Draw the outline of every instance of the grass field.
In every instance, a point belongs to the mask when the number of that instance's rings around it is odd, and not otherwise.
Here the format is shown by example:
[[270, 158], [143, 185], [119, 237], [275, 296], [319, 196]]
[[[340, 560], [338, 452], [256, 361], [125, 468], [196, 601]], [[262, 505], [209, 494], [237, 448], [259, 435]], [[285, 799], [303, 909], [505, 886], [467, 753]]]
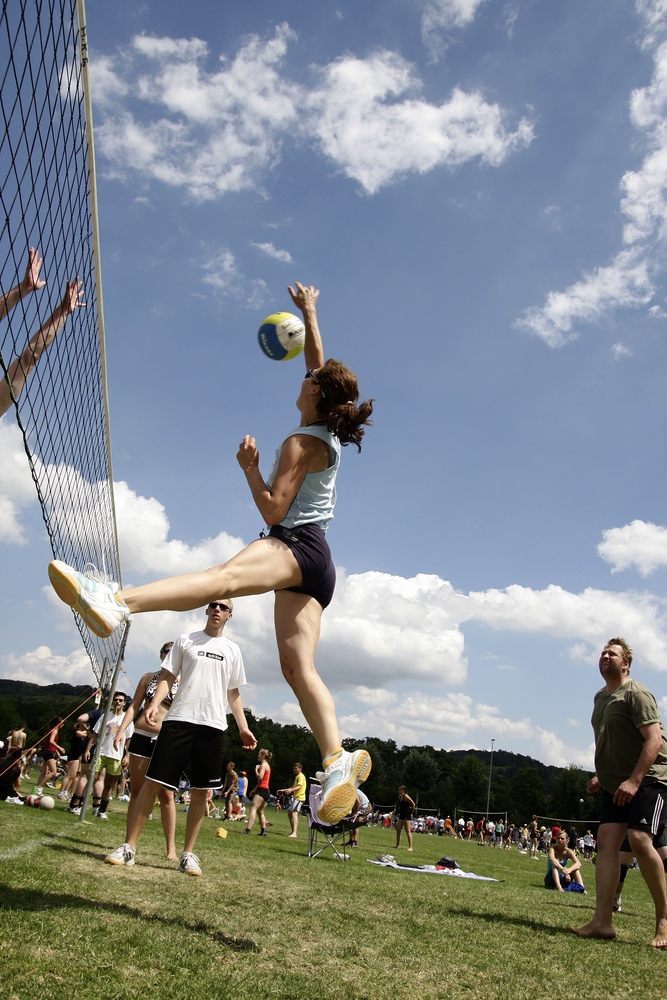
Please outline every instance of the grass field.
[[[303, 998], [323, 1000], [440, 997], [488, 1000], [558, 997], [576, 1000], [640, 997], [645, 1000], [667, 998], [667, 955], [648, 947], [653, 932], [651, 900], [638, 872], [628, 872], [623, 911], [616, 919], [618, 938], [612, 942], [581, 941], [566, 930], [589, 920], [594, 901], [594, 866], [583, 864], [589, 896], [549, 893], [541, 885], [546, 866], [519, 854], [418, 834], [413, 855], [393, 851], [393, 832], [375, 828], [360, 831], [360, 847], [348, 862], [306, 857], [307, 825], [302, 818], [297, 841], [289, 840], [287, 815], [270, 810], [268, 838], [241, 836], [243, 824], [231, 823], [226, 841], [213, 836], [219, 822], [205, 819], [197, 848], [204, 872], [202, 879], [181, 875], [165, 860], [159, 816], [147, 825], [134, 868], [115, 868], [101, 863], [104, 855], [124, 841], [124, 804], [112, 802], [109, 821], [82, 824], [58, 803], [52, 812], [0, 803], [0, 997], [111, 1000], [118, 998]], [[465, 869], [504, 880], [498, 884], [399, 872], [370, 865], [366, 859], [387, 851], [418, 864], [433, 863], [446, 853]], [[177, 844], [182, 843], [185, 814], [178, 811]]]

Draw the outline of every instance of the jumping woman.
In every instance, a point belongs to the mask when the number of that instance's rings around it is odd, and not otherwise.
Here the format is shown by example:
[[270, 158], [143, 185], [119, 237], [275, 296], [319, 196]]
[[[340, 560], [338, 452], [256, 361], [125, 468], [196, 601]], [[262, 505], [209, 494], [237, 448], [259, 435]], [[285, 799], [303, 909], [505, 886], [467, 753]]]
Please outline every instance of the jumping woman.
[[59, 597], [72, 607], [95, 634], [106, 637], [132, 614], [158, 610], [189, 611], [215, 600], [222, 594], [237, 597], [275, 591], [275, 629], [282, 672], [293, 691], [318, 744], [323, 761], [322, 804], [317, 816], [322, 822], [335, 823], [350, 813], [354, 804], [358, 785], [368, 778], [372, 764], [367, 750], [350, 753], [342, 749], [333, 699], [314, 667], [314, 656], [318, 644], [322, 611], [331, 602], [335, 584], [335, 569], [325, 535], [336, 501], [335, 480], [339, 465], [341, 445], [354, 444], [360, 451], [363, 434], [372, 412], [372, 400], [357, 404], [359, 394], [356, 376], [338, 360], [325, 360], [316, 312], [319, 290], [299, 283], [288, 289], [295, 306], [302, 311], [306, 330], [304, 356], [307, 371], [296, 402], [301, 421], [284, 439], [266, 482], [259, 471], [259, 455], [254, 437], [244, 436], [237, 455], [256, 506], [270, 530], [223, 565], [115, 592], [113, 586], [86, 577], [59, 560], [49, 565], [50, 580]]

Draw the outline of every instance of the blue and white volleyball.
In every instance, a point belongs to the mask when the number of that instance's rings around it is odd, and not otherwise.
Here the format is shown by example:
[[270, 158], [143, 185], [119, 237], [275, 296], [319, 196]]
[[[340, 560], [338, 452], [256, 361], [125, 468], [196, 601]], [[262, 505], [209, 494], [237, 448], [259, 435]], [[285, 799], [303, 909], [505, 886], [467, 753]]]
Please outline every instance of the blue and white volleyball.
[[299, 354], [303, 349], [305, 341], [305, 328], [301, 319], [296, 315], [285, 312], [278, 312], [268, 316], [261, 324], [258, 333], [258, 338], [261, 349], [269, 358], [279, 361], [291, 360]]

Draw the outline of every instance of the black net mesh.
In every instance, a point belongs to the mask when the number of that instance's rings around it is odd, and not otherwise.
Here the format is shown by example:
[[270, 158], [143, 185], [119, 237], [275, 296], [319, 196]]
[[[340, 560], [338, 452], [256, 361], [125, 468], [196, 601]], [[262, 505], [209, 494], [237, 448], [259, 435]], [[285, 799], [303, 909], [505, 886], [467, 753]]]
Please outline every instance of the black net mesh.
[[[12, 404], [24, 441], [54, 556], [80, 569], [92, 561], [109, 579], [121, 582], [111, 488], [104, 386], [98, 320], [90, 199], [90, 181], [76, 0], [3, 0], [0, 21], [0, 225], [0, 300], [9, 307], [8, 291], [21, 286], [31, 246], [37, 249], [44, 262], [40, 276], [46, 286], [23, 297], [0, 323], [0, 363], [7, 393], [11, 366], [61, 303], [68, 280], [81, 279], [86, 308], [75, 308], [30, 375], [19, 397]], [[119, 654], [120, 634], [99, 640], [75, 617], [97, 679], [104, 686]]]

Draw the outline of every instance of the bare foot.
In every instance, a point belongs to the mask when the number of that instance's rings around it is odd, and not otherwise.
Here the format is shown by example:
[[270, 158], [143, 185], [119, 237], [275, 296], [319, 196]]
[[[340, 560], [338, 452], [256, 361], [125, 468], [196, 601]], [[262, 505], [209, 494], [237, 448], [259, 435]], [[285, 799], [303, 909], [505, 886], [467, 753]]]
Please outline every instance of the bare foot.
[[288, 835], [287, 839], [297, 839], [297, 834], [291, 834], [289, 835]]
[[611, 925], [607, 926], [597, 925], [593, 920], [582, 927], [578, 928], [568, 928], [571, 932], [583, 938], [612, 939], [616, 937], [616, 933]]
[[651, 943], [652, 947], [662, 949], [667, 948], [667, 919], [662, 919], [657, 921], [655, 937]]
[[407, 851], [409, 853], [410, 853], [414, 850], [412, 848], [408, 848]]
[[174, 852], [167, 854], [167, 860], [171, 861], [172, 862], [178, 862], [179, 860], [179, 856]]

